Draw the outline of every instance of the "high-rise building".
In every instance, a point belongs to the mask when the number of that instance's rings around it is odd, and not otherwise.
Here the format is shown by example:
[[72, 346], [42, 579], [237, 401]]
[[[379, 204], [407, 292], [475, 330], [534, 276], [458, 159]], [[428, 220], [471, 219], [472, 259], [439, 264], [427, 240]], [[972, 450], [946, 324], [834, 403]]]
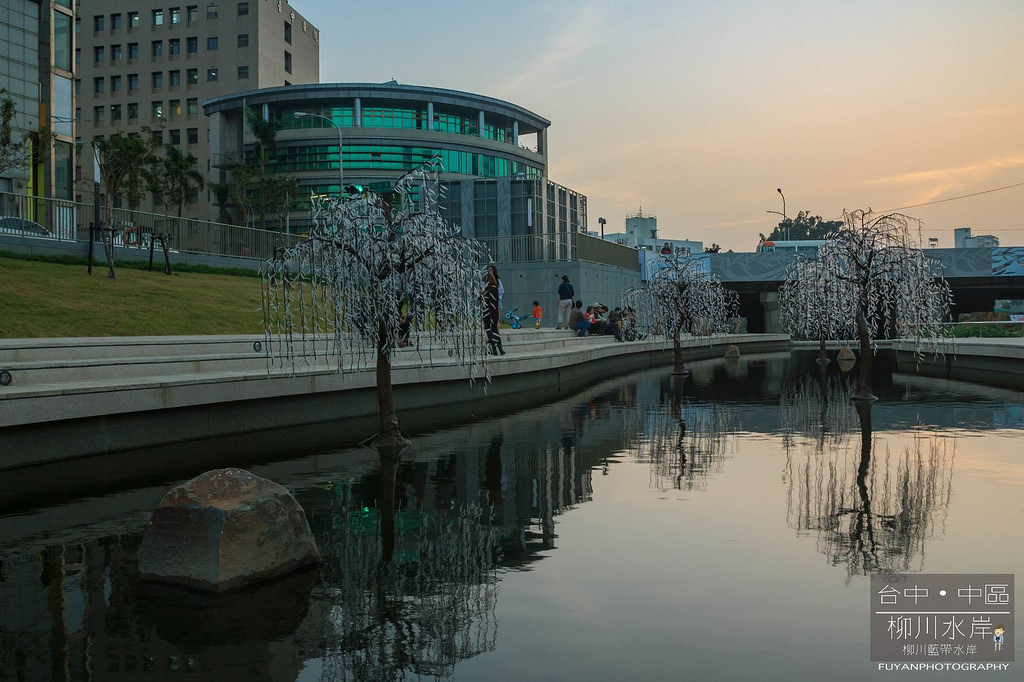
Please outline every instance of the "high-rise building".
[[[119, 133], [134, 134], [149, 126], [162, 144], [176, 146], [198, 157], [198, 170], [208, 179], [210, 173], [209, 120], [200, 108], [203, 101], [231, 93], [266, 87], [319, 82], [319, 31], [284, 0], [211, 1], [200, 4], [170, 4], [163, 0], [141, 0], [130, 4], [117, 0], [90, 0], [78, 3], [77, 36], [79, 138], [86, 161], [75, 168], [79, 178], [90, 181], [94, 178], [90, 150], [93, 139]], [[197, 194], [186, 208], [186, 217], [208, 218], [210, 214], [211, 194], [209, 189]]]
[[0, 191], [29, 196], [71, 198], [72, 191], [73, 113], [74, 64], [73, 59], [72, 0], [0, 0], [0, 85], [14, 104], [14, 116], [12, 120], [12, 140], [20, 142], [27, 133], [31, 138], [32, 151], [17, 163], [0, 171]]

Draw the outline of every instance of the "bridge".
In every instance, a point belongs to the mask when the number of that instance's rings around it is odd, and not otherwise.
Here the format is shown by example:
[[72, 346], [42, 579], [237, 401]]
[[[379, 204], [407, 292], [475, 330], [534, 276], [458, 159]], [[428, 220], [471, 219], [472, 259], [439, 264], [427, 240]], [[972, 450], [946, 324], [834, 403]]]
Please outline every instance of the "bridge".
[[[993, 248], [928, 249], [926, 255], [940, 262], [943, 275], [951, 288], [953, 296], [952, 316], [954, 320], [962, 313], [994, 310], [995, 299], [1024, 299], [1024, 247], [999, 247]], [[778, 332], [778, 289], [785, 278], [786, 269], [795, 257], [794, 253], [720, 253], [708, 255], [710, 270], [720, 277], [725, 286], [739, 293], [741, 316], [747, 317], [749, 332]]]

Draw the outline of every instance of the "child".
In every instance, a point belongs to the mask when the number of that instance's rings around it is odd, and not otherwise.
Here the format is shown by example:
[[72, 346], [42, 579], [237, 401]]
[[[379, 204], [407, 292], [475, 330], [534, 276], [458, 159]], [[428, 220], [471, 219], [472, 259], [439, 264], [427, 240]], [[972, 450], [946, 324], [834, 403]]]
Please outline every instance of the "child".
[[535, 328], [537, 329], [541, 328], [542, 309], [538, 301], [533, 301], [533, 316], [535, 324]]

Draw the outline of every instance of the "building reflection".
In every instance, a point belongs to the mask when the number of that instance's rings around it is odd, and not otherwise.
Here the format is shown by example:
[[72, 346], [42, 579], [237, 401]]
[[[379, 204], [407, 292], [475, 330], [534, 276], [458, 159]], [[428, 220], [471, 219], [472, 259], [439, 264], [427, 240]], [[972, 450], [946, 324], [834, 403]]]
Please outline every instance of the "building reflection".
[[848, 390], [841, 382], [810, 377], [782, 400], [782, 423], [788, 427], [787, 456], [783, 479], [787, 486], [787, 523], [800, 533], [815, 533], [818, 549], [832, 565], [845, 567], [848, 577], [879, 572], [896, 573], [923, 570], [927, 541], [935, 535], [937, 520], [946, 516], [951, 496], [955, 443], [938, 435], [915, 431], [912, 444], [899, 451], [873, 432], [871, 402], [850, 402]]

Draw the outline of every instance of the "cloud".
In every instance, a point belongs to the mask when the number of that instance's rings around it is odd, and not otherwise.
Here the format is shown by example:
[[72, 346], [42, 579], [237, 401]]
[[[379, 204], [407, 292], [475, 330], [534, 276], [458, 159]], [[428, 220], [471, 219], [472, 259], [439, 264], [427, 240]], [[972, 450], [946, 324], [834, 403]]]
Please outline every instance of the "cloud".
[[962, 182], [956, 183], [957, 179], [979, 180], [989, 176], [998, 171], [1024, 166], [1024, 156], [1009, 156], [993, 158], [965, 166], [901, 173], [863, 180], [856, 184], [867, 185], [893, 185], [931, 183], [942, 181], [955, 185], [962, 185]]
[[503, 85], [502, 90], [513, 95], [561, 86], [575, 78], [575, 71], [572, 67], [574, 60], [600, 42], [601, 29], [609, 10], [601, 11], [589, 5], [579, 8], [578, 12], [567, 19], [559, 32], [554, 35], [542, 52], [524, 66], [517, 75]]

